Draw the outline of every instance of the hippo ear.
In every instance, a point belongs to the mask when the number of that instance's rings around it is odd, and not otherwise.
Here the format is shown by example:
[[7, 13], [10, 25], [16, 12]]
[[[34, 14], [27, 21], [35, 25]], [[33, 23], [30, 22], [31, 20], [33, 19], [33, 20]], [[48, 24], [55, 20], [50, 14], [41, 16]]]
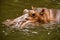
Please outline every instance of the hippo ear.
[[44, 9], [43, 8], [41, 12], [44, 12], [46, 10]]
[[43, 15], [45, 11], [45, 9], [42, 9], [40, 13], [40, 15]]
[[32, 10], [36, 10], [36, 7], [32, 6], [31, 5]]
[[41, 12], [46, 12], [44, 11], [48, 9], [47, 8], [43, 8]]

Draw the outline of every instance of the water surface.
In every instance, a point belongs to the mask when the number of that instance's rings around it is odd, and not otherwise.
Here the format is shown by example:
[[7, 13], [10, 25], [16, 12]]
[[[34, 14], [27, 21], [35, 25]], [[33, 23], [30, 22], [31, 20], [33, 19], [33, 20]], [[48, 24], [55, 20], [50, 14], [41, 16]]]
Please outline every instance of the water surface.
[[[23, 10], [26, 9], [24, 8], [31, 9], [31, 6], [40, 7], [45, 7], [49, 8], [60, 9], [60, 0], [0, 0], [0, 40], [60, 40], [60, 29], [60, 24], [58, 25], [57, 24], [55, 29], [49, 30], [51, 29], [47, 30], [49, 29], [40, 28], [28, 29], [29, 30], [25, 29], [26, 30], [28, 31], [22, 31], [24, 32], [16, 30], [14, 29], [15, 30], [10, 29], [3, 25], [2, 24], [3, 21], [7, 19], [13, 19], [17, 17], [22, 15], [23, 14]], [[57, 26], [59, 26], [58, 28]]]

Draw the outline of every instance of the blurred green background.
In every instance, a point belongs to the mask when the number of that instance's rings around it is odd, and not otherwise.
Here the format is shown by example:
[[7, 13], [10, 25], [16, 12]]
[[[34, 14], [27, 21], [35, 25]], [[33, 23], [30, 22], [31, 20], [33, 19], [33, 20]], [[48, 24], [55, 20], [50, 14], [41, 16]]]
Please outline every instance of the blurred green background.
[[[56, 28], [51, 30], [45, 29], [40, 28], [30, 29], [30, 32], [22, 32], [15, 30], [10, 30], [12, 29], [8, 30], [10, 29], [5, 26], [1, 24], [3, 23], [2, 22], [7, 19], [13, 19], [17, 17], [22, 15], [23, 14], [23, 10], [27, 8], [27, 9], [31, 9], [31, 6], [40, 7], [52, 8], [56, 9], [60, 9], [60, 0], [0, 0], [0, 40], [60, 40], [60, 24], [58, 28], [57, 26], [58, 26], [57, 24]], [[37, 34], [31, 32], [35, 32], [36, 31], [39, 33]]]

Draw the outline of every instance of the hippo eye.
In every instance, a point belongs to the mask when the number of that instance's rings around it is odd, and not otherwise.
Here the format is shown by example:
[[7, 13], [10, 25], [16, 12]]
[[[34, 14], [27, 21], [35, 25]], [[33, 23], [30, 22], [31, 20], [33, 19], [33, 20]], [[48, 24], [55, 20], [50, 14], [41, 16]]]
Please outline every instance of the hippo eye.
[[44, 9], [41, 11], [44, 12]]
[[40, 13], [40, 15], [44, 15], [45, 14], [44, 11], [46, 10], [43, 9]]
[[35, 14], [32, 14], [32, 16], [35, 16]]

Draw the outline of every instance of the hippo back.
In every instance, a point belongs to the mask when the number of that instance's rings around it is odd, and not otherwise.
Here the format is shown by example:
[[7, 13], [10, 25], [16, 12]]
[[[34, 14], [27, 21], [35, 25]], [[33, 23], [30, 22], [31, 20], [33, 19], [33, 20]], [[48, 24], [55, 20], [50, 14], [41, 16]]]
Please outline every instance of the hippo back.
[[57, 10], [56, 15], [56, 22], [60, 23], [60, 10]]

